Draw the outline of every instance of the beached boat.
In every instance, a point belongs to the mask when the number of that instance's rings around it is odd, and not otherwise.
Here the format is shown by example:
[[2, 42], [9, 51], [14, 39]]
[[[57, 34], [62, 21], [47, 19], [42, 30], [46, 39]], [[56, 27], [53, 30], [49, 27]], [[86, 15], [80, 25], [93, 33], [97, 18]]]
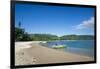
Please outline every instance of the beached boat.
[[65, 48], [67, 46], [63, 45], [55, 45], [51, 47], [57, 49]]

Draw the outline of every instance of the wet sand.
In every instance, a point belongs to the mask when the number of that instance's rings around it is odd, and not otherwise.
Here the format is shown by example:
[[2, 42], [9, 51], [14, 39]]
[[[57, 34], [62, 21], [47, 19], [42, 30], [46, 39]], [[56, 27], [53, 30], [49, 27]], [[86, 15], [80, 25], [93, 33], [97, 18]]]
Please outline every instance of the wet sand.
[[69, 53], [57, 50], [42, 46], [40, 44], [31, 42], [29, 43], [25, 43], [27, 44], [23, 43], [21, 44], [20, 42], [18, 45], [18, 42], [15, 46], [15, 65], [29, 65], [33, 64], [31, 65], [36, 64], [43, 64], [58, 63], [62, 63], [67, 62], [65, 63], [74, 62], [81, 62], [90, 61], [94, 61], [94, 59], [90, 57], [86, 56], [79, 55], [71, 53]]

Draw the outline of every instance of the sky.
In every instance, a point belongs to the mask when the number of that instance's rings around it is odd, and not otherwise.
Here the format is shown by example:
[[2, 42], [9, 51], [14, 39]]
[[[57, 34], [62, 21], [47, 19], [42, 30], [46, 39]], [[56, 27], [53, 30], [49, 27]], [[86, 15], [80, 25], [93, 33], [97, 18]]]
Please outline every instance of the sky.
[[28, 32], [30, 34], [34, 34], [38, 33], [45, 34], [51, 34], [60, 36], [67, 35], [75, 34], [78, 35], [94, 35], [94, 16], [95, 16], [94, 12], [94, 8], [90, 8], [76, 7], [72, 7], [66, 6], [68, 7], [62, 6], [51, 6], [39, 5], [21, 4], [16, 4], [15, 7], [15, 27], [18, 27], [19, 22], [21, 22], [21, 28], [24, 28], [26, 32]]

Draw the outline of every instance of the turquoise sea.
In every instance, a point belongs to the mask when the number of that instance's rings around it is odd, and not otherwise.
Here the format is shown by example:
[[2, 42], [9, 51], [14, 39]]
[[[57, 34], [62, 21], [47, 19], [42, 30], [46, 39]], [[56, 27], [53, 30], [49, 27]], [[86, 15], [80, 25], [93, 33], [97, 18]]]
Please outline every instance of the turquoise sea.
[[62, 51], [69, 52], [77, 54], [82, 55], [93, 57], [94, 57], [94, 40], [62, 40], [60, 41], [50, 41], [46, 43], [48, 47], [52, 48], [53, 45], [63, 45], [67, 46], [63, 49], [62, 50]]

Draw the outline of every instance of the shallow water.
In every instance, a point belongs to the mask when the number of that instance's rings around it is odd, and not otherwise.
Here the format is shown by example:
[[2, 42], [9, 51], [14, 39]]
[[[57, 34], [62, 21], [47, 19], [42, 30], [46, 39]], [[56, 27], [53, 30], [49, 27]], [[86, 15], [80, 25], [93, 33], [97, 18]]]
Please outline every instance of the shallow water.
[[[61, 51], [65, 51], [65, 52], [71, 52], [71, 53], [80, 54], [80, 55], [90, 56], [90, 57], [94, 57], [94, 40], [65, 40], [64, 41], [62, 40], [62, 41], [51, 41], [51, 42], [50, 41], [46, 43], [48, 47], [52, 48], [53, 45], [65, 45], [67, 47], [63, 49], [61, 49]], [[60, 49], [59, 50], [60, 50]]]

